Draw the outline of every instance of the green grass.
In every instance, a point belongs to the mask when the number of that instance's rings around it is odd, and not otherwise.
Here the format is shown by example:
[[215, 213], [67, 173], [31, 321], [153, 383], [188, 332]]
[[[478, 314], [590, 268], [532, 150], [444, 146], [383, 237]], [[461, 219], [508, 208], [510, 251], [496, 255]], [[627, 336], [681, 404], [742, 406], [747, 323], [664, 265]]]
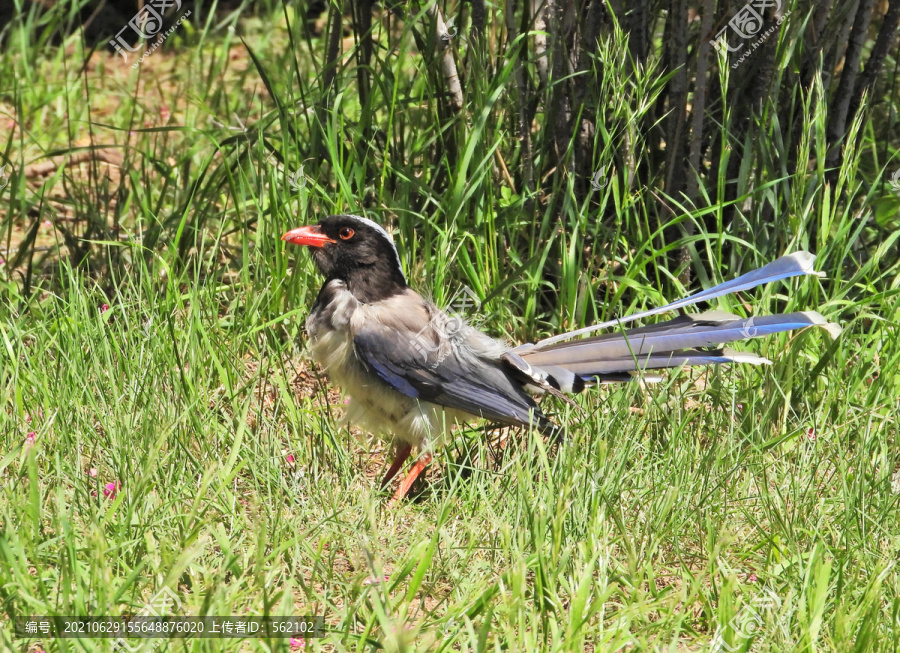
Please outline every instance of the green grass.
[[[551, 450], [537, 434], [511, 433], [504, 449], [487, 445], [478, 430], [462, 434], [437, 456], [433, 479], [420, 499], [389, 513], [372, 477], [381, 450], [341, 428], [320, 392], [299, 392], [294, 374], [303, 364], [299, 316], [267, 326], [254, 309], [266, 300], [222, 286], [184, 284], [173, 278], [153, 289], [142, 271], [111, 299], [73, 274], [59, 294], [35, 303], [26, 315], [4, 314], [2, 332], [5, 354], [2, 475], [0, 572], [4, 609], [26, 614], [116, 614], [137, 610], [161, 586], [177, 590], [184, 614], [324, 614], [335, 632], [325, 639], [338, 650], [357, 650], [377, 641], [388, 650], [506, 645], [512, 650], [608, 650], [627, 643], [643, 649], [704, 649], [719, 625], [760, 615], [767, 650], [850, 650], [889, 650], [896, 646], [897, 491], [891, 480], [897, 465], [896, 334], [888, 325], [866, 334], [862, 320], [850, 323], [835, 346], [815, 332], [777, 338], [753, 348], [778, 360], [772, 368], [710, 371], [702, 376], [679, 373], [660, 386], [596, 389], [580, 399], [588, 414], [558, 416], [571, 425], [569, 439]], [[746, 609], [765, 587], [773, 589], [781, 604], [752, 613]], [[105, 650], [103, 641], [56, 640], [57, 650]], [[202, 640], [168, 650], [239, 650], [221, 640]], [[793, 296], [809, 296], [819, 281], [795, 282]], [[109, 482], [123, 484], [115, 499], [103, 496]], [[254, 642], [254, 650], [285, 647], [284, 643]], [[387, 575], [387, 584], [366, 586], [365, 579]], [[740, 644], [739, 635], [728, 630], [725, 642]], [[25, 435], [34, 430], [36, 444], [26, 448]], [[861, 353], [878, 349], [877, 361]], [[8, 626], [1, 635], [13, 647]]]
[[[321, 97], [322, 39], [305, 37], [293, 12], [275, 8], [261, 19], [187, 24], [134, 75], [114, 56], [83, 72], [77, 36], [57, 48], [29, 18], [1, 57], [2, 107], [23, 126], [0, 137], [0, 147], [16, 172], [0, 194], [4, 264], [0, 270], [0, 613], [113, 615], [137, 612], [163, 586], [176, 591], [184, 615], [324, 614], [330, 633], [306, 646], [312, 650], [889, 651], [900, 648], [898, 399], [900, 395], [896, 198], [882, 182], [899, 163], [880, 160], [876, 125], [859, 123], [834, 190], [825, 185], [823, 89], [796, 92], [804, 113], [798, 159], [812, 162], [788, 176], [777, 113], [762, 111], [734, 204], [725, 202], [723, 185], [706, 187], [703, 205], [693, 206], [628, 178], [623, 159], [646, 169], [640, 132], [623, 137], [646, 116], [667, 74], [650, 64], [630, 77], [605, 77], [606, 119], [596, 137], [597, 168], [615, 171], [607, 187], [580, 199], [571, 177], [558, 176], [530, 191], [510, 187], [497, 162], [517, 166], [515, 72], [506, 59], [468, 59], [467, 115], [447, 121], [432, 100], [440, 90], [408, 24], [376, 35], [398, 50], [379, 50], [371, 96], [360, 102], [351, 53], [345, 53], [335, 96]], [[418, 498], [389, 513], [377, 484], [384, 445], [340, 424], [341, 403], [307, 361], [303, 323], [320, 281], [304, 252], [279, 242], [282, 231], [346, 209], [392, 225], [412, 285], [443, 304], [464, 284], [484, 299], [482, 327], [493, 335], [519, 341], [672, 300], [683, 292], [670, 255], [687, 244], [697, 287], [733, 277], [788, 251], [810, 248], [827, 278], [804, 278], [723, 301], [721, 307], [743, 314], [816, 309], [846, 329], [834, 344], [819, 332], [796, 333], [747, 344], [775, 365], [675, 373], [660, 385], [596, 388], [579, 398], [584, 415], [548, 403], [570, 434], [558, 447], [529, 432], [461, 431], [440, 450]], [[124, 159], [107, 180], [105, 164], [64, 168], [36, 182], [19, 174], [51, 153], [76, 151], [86, 134]], [[14, 640], [10, 621], [0, 622], [0, 648], [105, 652], [113, 640]], [[161, 642], [156, 651], [289, 650], [287, 640]], [[599, 65], [625, 67], [625, 41], [618, 36], [597, 50]], [[303, 163], [307, 184], [294, 191], [288, 179]], [[696, 223], [693, 235], [672, 239], [673, 225]], [[779, 70], [790, 69], [790, 52], [780, 52]], [[108, 483], [122, 484], [114, 498], [103, 493]], [[68, 13], [46, 19], [61, 29]], [[236, 24], [253, 58], [227, 24]], [[502, 43], [511, 58], [520, 44]]]

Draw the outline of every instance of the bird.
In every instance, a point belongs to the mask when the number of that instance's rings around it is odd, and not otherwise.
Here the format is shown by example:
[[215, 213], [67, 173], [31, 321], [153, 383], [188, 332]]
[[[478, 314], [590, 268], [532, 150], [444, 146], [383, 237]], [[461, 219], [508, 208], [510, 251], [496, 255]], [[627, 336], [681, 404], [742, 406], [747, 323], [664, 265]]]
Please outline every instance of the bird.
[[[835, 339], [842, 329], [813, 311], [742, 318], [718, 309], [688, 314], [686, 307], [782, 279], [815, 274], [813, 254], [803, 251], [788, 254], [754, 271], [666, 305], [516, 347], [494, 338], [439, 308], [409, 287], [394, 240], [382, 226], [367, 218], [354, 215], [330, 215], [316, 224], [292, 229], [281, 236], [285, 242], [306, 247], [324, 280], [305, 323], [311, 356], [350, 399], [345, 420], [391, 440], [393, 459], [380, 485], [386, 489], [416, 449], [418, 456], [387, 505], [396, 506], [431, 461], [434, 448], [455, 424], [481, 419], [507, 426], [532, 428], [557, 439], [565, 432], [542, 411], [537, 401], [547, 394], [566, 399], [592, 385], [652, 378], [646, 370], [727, 363], [767, 364], [771, 362], [755, 354], [723, 348], [723, 344], [808, 327], [822, 327]], [[676, 317], [646, 326], [624, 329], [626, 323], [677, 310]], [[613, 332], [593, 336], [598, 331], [613, 327]]]

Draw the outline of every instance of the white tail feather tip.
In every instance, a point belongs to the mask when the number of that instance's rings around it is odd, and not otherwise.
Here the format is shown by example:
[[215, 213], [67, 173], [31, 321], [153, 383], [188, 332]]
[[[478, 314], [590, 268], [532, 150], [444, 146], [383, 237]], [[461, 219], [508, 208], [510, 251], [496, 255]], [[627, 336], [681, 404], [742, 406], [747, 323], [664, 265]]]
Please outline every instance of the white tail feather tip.
[[814, 311], [805, 311], [802, 314], [809, 318], [812, 325], [819, 327], [825, 330], [833, 340], [838, 338], [842, 331], [842, 327], [838, 324], [829, 322], [820, 314]]

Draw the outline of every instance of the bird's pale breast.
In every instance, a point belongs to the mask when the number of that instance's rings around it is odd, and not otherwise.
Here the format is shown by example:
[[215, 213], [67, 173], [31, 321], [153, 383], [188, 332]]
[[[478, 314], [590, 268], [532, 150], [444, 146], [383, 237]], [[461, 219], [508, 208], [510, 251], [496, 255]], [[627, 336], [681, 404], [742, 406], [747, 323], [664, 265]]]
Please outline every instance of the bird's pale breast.
[[454, 418], [440, 406], [408, 397], [373, 377], [356, 355], [354, 348], [354, 335], [366, 320], [379, 320], [387, 315], [410, 317], [409, 311], [397, 311], [390, 305], [376, 307], [359, 303], [341, 281], [331, 281], [328, 288], [328, 300], [316, 306], [310, 314], [306, 324], [313, 359], [322, 366], [332, 379], [350, 398], [346, 420], [377, 434], [393, 434], [399, 439], [420, 447], [432, 441], [453, 423]]

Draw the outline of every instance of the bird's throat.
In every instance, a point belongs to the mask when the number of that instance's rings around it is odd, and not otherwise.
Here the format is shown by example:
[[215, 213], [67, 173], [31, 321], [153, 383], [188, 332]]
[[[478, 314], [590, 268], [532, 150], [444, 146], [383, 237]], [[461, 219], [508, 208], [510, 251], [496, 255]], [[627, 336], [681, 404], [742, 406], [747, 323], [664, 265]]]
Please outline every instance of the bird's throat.
[[348, 289], [355, 298], [362, 303], [369, 304], [388, 299], [404, 292], [408, 287], [401, 275], [396, 274], [382, 266], [372, 266], [355, 269], [343, 278]]

